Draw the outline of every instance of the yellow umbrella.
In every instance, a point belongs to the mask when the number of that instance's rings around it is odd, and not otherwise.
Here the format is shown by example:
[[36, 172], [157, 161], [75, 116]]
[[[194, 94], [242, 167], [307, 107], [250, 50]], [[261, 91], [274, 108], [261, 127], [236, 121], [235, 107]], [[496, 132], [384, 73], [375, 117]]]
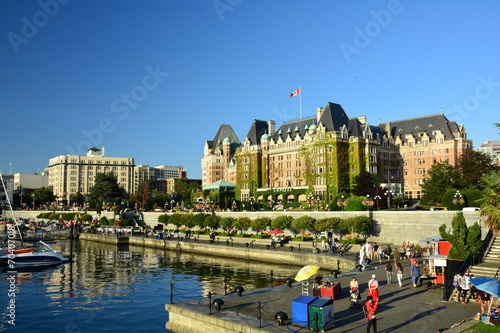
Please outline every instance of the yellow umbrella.
[[309, 278], [317, 272], [320, 268], [319, 266], [311, 265], [307, 265], [300, 269], [295, 278], [296, 281], [301, 281], [309, 279]]

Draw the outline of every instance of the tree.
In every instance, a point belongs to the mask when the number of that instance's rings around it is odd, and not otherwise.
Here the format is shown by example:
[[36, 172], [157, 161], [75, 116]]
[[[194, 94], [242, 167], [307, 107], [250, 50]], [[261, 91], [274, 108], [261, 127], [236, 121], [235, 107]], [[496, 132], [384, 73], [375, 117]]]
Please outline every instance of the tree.
[[358, 196], [365, 196], [372, 193], [375, 188], [379, 186], [379, 175], [365, 171], [361, 171], [354, 179], [354, 184], [353, 193]]
[[482, 178], [483, 186], [484, 188], [483, 193], [483, 197], [476, 202], [479, 203], [481, 209], [479, 214], [486, 217], [485, 223], [497, 233], [500, 231], [500, 171], [495, 171], [497, 172], [492, 172], [486, 176]]
[[146, 208], [146, 204], [151, 198], [151, 193], [149, 185], [149, 182], [143, 182], [143, 183], [139, 185], [137, 192], [131, 195], [131, 199], [136, 202], [140, 204], [139, 205], [141, 209], [145, 209]]
[[275, 218], [271, 223], [271, 225], [273, 228], [282, 230], [290, 228], [293, 220], [293, 217], [288, 215], [283, 215]]
[[242, 232], [247, 230], [250, 226], [251, 225], [251, 221], [249, 218], [243, 217], [239, 217], [233, 222], [234, 227], [239, 228]]
[[211, 229], [215, 229], [219, 226], [219, 222], [220, 220], [218, 216], [212, 215], [208, 215], [204, 220], [204, 226]]
[[33, 190], [32, 195], [33, 198], [35, 203], [40, 204], [52, 203], [55, 199], [55, 197], [51, 189], [47, 187], [42, 187]]
[[432, 165], [423, 181], [422, 187], [423, 195], [420, 201], [421, 204], [430, 206], [435, 205], [440, 205], [443, 196], [447, 190], [454, 187], [455, 183], [460, 177], [458, 170], [457, 170], [447, 162], [439, 162]]
[[251, 221], [251, 226], [254, 230], [258, 232], [263, 230], [270, 226], [272, 221], [269, 217], [259, 217], [261, 218], [257, 218]]
[[292, 228], [299, 230], [303, 233], [304, 231], [313, 229], [314, 225], [315, 219], [309, 216], [302, 216], [298, 218], [297, 218], [292, 221]]
[[220, 226], [227, 230], [228, 229], [233, 227], [234, 226], [235, 218], [231, 217], [224, 217], [219, 221]]
[[117, 178], [112, 171], [108, 173], [96, 173], [94, 185], [89, 190], [89, 198], [94, 200], [98, 203], [119, 204], [126, 195], [125, 189], [118, 185]]
[[462, 180], [466, 186], [470, 186], [478, 188], [482, 186], [481, 178], [488, 174], [489, 172], [497, 170], [495, 165], [491, 156], [478, 151], [474, 150], [470, 148], [465, 150], [458, 159], [457, 168], [459, 172]]
[[83, 206], [84, 202], [84, 197], [80, 192], [76, 192], [75, 194], [71, 196], [70, 203], [70, 204], [74, 204], [73, 203], [77, 205]]
[[450, 242], [452, 246], [447, 256], [454, 259], [460, 259], [465, 260], [470, 253], [478, 250], [481, 245], [481, 231], [479, 225], [475, 226], [467, 227], [465, 219], [462, 212], [457, 212], [452, 221], [452, 232], [450, 233], [446, 232], [446, 224], [442, 224], [439, 228], [439, 231], [442, 238]]

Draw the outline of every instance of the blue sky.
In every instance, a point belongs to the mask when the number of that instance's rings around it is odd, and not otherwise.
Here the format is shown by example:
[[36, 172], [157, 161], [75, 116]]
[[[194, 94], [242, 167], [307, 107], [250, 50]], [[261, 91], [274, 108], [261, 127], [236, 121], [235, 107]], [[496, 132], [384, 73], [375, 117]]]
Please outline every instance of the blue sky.
[[299, 97], [289, 98], [291, 92], [302, 86], [302, 117], [314, 116], [316, 108], [329, 102], [340, 103], [351, 118], [366, 115], [370, 124], [441, 113], [441, 108], [449, 119], [464, 124], [475, 148], [488, 139], [498, 139], [498, 129], [492, 124], [499, 121], [498, 112], [500, 108], [499, 21], [500, 2], [496, 1], [298, 1], [294, 0], [104, 1], [53, 0], [23, 1], [0, 1], [0, 103], [3, 142], [0, 157], [0, 169], [4, 172], [35, 172], [46, 167], [50, 158], [65, 154], [84, 153], [88, 146], [106, 147], [106, 156], [135, 158], [136, 164], [184, 165], [190, 178], [201, 178], [200, 160], [205, 140], [211, 140], [222, 123], [231, 124], [239, 138], [243, 140], [254, 118], [275, 120], [277, 125], [300, 117]]

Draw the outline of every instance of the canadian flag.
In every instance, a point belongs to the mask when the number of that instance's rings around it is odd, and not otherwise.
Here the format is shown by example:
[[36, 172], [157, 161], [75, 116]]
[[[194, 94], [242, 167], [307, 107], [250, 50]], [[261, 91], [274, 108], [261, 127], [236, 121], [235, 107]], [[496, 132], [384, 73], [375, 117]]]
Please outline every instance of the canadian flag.
[[297, 88], [295, 91], [290, 94], [290, 97], [293, 97], [299, 94], [300, 94], [300, 88]]

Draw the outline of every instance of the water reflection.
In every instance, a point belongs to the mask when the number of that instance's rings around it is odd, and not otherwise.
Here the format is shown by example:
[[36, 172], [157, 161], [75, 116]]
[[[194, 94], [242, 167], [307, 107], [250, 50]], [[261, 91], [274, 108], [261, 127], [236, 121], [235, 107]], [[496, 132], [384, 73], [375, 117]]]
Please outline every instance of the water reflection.
[[[287, 277], [294, 277], [299, 268], [288, 265], [276, 265], [225, 258], [138, 247], [123, 247], [86, 241], [74, 242], [73, 259], [70, 263], [50, 267], [17, 269], [16, 278], [16, 327], [6, 323], [6, 307], [2, 306], [0, 317], [0, 331], [19, 332], [80, 332], [111, 331], [169, 332], [164, 328], [169, 316], [164, 306], [168, 303], [203, 297], [210, 291], [214, 294], [223, 294], [227, 290], [233, 290], [235, 286], [242, 286], [247, 290], [269, 286], [272, 270], [273, 284], [280, 283]], [[71, 253], [69, 240], [52, 244], [55, 250], [67, 255]], [[7, 272], [1, 274], [1, 299], [6, 305], [5, 296], [8, 292]]]

